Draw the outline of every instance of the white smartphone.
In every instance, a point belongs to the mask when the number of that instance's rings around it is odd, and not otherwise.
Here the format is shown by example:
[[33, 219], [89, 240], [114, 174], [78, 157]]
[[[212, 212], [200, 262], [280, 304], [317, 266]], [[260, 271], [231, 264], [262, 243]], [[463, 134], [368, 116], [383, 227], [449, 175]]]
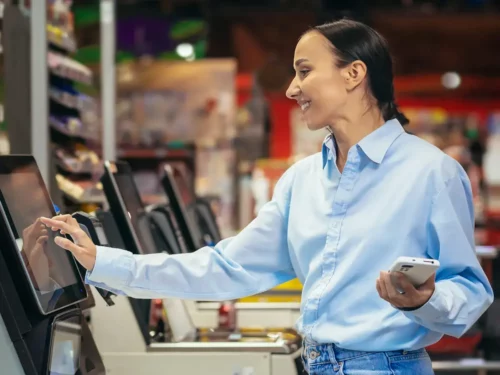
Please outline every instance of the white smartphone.
[[390, 272], [400, 272], [406, 275], [406, 276], [415, 287], [417, 287], [423, 284], [436, 272], [440, 265], [439, 261], [434, 259], [430, 259], [411, 257], [398, 257], [390, 268]]

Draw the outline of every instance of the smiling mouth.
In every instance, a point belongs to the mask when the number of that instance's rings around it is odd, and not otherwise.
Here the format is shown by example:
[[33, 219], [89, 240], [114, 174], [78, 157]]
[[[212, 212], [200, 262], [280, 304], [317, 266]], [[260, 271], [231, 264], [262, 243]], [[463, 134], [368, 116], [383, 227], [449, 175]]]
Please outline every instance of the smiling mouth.
[[312, 102], [306, 102], [300, 105], [301, 109], [303, 112], [308, 111], [306, 110], [310, 107], [310, 103]]

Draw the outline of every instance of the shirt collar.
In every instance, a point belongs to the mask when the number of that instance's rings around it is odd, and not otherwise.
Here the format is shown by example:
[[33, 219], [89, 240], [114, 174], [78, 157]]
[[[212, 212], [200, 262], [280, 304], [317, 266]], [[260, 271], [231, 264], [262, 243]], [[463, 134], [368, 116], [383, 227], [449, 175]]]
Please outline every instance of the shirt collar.
[[[388, 121], [383, 125], [362, 139], [358, 144], [358, 145], [369, 158], [375, 163], [380, 164], [389, 148], [399, 135], [403, 133], [404, 129], [397, 119], [393, 119]], [[329, 154], [336, 155], [336, 149], [335, 151], [336, 144], [332, 133], [326, 136], [326, 137], [323, 143], [322, 152], [322, 156], [323, 168], [324, 168], [329, 158]]]

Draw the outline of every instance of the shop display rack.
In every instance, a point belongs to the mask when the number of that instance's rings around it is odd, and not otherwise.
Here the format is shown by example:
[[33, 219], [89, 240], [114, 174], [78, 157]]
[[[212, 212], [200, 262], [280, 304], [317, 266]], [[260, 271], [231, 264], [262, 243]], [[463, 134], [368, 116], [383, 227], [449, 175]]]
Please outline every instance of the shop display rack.
[[49, 4], [47, 31], [48, 47], [47, 59], [49, 74], [49, 83], [48, 94], [50, 102], [49, 109], [49, 120], [52, 158], [55, 171], [55, 179], [59, 188], [63, 194], [63, 200], [66, 210], [84, 210], [95, 205], [102, 205], [105, 201], [103, 192], [99, 180], [102, 170], [102, 162], [98, 153], [100, 140], [100, 127], [98, 119], [97, 106], [94, 99], [78, 91], [78, 85], [93, 85], [92, 70], [70, 57], [78, 50], [73, 30], [73, 24], [70, 3], [65, 10], [55, 9]]

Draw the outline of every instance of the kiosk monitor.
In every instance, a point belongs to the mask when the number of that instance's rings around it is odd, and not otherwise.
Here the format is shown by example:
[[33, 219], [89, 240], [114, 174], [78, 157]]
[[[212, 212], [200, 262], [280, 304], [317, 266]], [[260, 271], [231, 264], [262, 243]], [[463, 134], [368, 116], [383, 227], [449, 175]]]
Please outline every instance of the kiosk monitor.
[[6, 231], [15, 247], [6, 245], [4, 250], [10, 258], [17, 258], [17, 263], [22, 265], [22, 271], [27, 275], [30, 282], [30, 288], [40, 312], [45, 315], [63, 308], [80, 302], [87, 298], [86, 290], [75, 260], [71, 254], [55, 244], [54, 240], [59, 234], [45, 227], [40, 221], [40, 217], [51, 217], [55, 215], [53, 205], [33, 156], [0, 156], [0, 214], [6, 227]]
[[173, 167], [167, 164], [164, 164], [161, 179], [162, 183], [171, 207], [177, 219], [178, 224], [186, 242], [187, 247], [190, 251], [194, 251], [205, 245], [201, 234], [196, 225], [196, 219], [193, 213], [188, 212], [185, 205], [186, 200], [194, 205], [194, 198], [192, 198], [188, 188], [181, 189], [186, 192], [184, 197], [179, 186], [179, 182], [182, 181], [182, 176], [176, 177], [175, 171]]
[[128, 250], [136, 254], [156, 253], [158, 250], [153, 237], [149, 220], [137, 189], [132, 175], [130, 169], [126, 163], [106, 161], [104, 167], [104, 173], [101, 180], [111, 211], [119, 228]]
[[208, 199], [198, 197], [196, 201], [195, 208], [200, 228], [202, 228], [202, 232], [204, 232], [206, 237], [208, 237], [212, 244], [216, 244], [222, 239], [214, 212]]
[[[106, 197], [115, 222], [125, 245], [125, 249], [135, 254], [147, 254], [155, 251], [156, 247], [151, 245], [151, 241], [145, 242], [144, 235], [152, 234], [147, 232], [149, 229], [144, 226], [139, 227], [138, 220], [147, 219], [140, 197], [133, 183], [133, 177], [127, 178], [121, 178], [125, 174], [129, 174], [125, 163], [118, 163], [107, 161], [104, 164], [104, 173], [101, 179]], [[151, 300], [145, 299], [137, 299], [129, 298], [133, 310], [146, 344], [147, 346], [151, 340], [150, 331]], [[137, 233], [140, 229], [141, 233]]]

